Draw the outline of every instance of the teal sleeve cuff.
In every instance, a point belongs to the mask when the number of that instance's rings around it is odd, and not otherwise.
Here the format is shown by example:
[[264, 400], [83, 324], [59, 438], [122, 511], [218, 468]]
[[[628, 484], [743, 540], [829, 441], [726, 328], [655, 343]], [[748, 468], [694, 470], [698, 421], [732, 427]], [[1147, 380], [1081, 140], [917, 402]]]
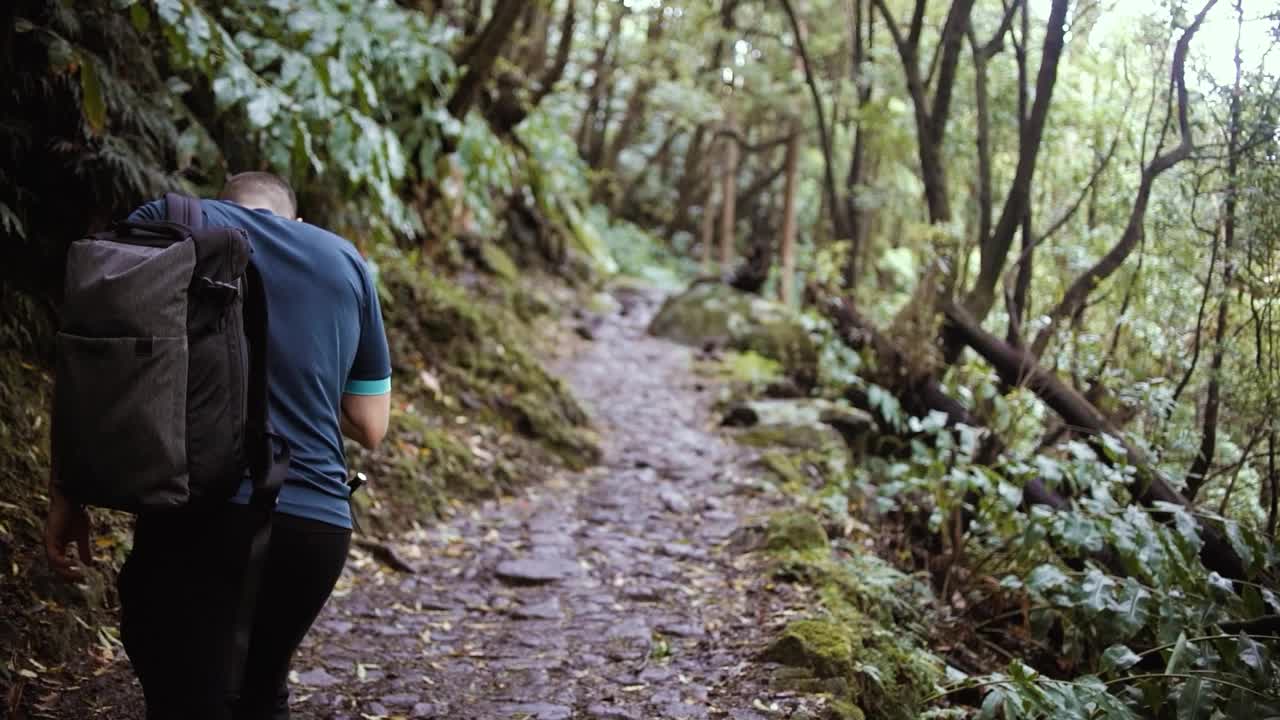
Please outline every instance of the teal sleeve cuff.
[[388, 377], [380, 380], [358, 380], [352, 379], [347, 382], [344, 389], [344, 394], [359, 395], [381, 395], [389, 393], [391, 389], [391, 378]]

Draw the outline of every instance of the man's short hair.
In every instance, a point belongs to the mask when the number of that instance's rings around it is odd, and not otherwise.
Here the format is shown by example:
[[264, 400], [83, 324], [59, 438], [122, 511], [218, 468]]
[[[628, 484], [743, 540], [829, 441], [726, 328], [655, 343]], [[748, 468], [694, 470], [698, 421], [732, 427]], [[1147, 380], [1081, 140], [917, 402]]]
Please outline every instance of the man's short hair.
[[297, 203], [294, 191], [287, 181], [271, 172], [248, 171], [233, 175], [228, 178], [218, 198], [231, 201], [250, 207], [265, 207], [284, 217], [292, 218], [297, 216]]

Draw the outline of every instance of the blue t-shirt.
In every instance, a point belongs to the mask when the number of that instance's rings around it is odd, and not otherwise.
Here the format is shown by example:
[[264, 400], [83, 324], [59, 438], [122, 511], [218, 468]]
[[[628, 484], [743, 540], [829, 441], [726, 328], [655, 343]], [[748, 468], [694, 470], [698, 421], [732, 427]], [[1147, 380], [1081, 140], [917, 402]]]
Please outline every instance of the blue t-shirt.
[[[269, 418], [274, 430], [290, 442], [291, 468], [279, 498], [278, 511], [348, 528], [352, 527], [344, 452], [339, 420], [342, 394], [378, 395], [390, 392], [390, 359], [379, 303], [371, 273], [353, 245], [338, 236], [315, 226], [281, 217], [265, 210], [252, 210], [231, 202], [202, 200], [205, 225], [245, 228], [253, 249], [252, 260], [264, 279], [268, 302]], [[165, 200], [157, 200], [139, 208], [130, 217], [131, 221], [164, 220]], [[252, 485], [246, 478], [234, 502], [247, 503]]]

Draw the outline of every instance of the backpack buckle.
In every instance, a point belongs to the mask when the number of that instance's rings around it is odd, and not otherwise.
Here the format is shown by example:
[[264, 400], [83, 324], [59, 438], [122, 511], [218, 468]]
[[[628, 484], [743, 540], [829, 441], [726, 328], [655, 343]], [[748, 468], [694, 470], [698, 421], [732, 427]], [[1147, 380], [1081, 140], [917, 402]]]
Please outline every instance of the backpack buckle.
[[200, 292], [208, 294], [221, 300], [224, 305], [229, 305], [235, 301], [239, 296], [241, 291], [238, 284], [227, 283], [215, 280], [207, 276], [200, 276], [197, 281], [197, 288]]

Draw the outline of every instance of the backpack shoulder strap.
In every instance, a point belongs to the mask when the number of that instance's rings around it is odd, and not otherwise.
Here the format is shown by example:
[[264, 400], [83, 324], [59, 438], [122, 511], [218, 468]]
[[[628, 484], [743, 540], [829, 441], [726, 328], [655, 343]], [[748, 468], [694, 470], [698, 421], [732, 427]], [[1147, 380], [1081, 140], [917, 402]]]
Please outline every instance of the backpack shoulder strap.
[[203, 226], [203, 212], [199, 200], [183, 193], [170, 192], [165, 194], [166, 220], [186, 226], [194, 230], [200, 230]]
[[263, 279], [256, 266], [250, 261], [243, 276], [244, 298], [243, 312], [245, 336], [248, 342], [249, 365], [246, 428], [246, 451], [253, 490], [250, 501], [255, 527], [249, 542], [248, 553], [236, 611], [228, 669], [234, 695], [238, 695], [248, 651], [256, 600], [261, 585], [267, 552], [271, 537], [272, 515], [291, 460], [290, 448], [282, 437], [273, 432], [268, 419], [267, 351], [268, 335], [267, 301]]
[[253, 503], [273, 508], [289, 462], [289, 447], [271, 429], [268, 418], [268, 310], [264, 281], [258, 269], [251, 260], [246, 267], [244, 278], [244, 329], [248, 344], [249, 364], [246, 427], [246, 447], [254, 488]]

